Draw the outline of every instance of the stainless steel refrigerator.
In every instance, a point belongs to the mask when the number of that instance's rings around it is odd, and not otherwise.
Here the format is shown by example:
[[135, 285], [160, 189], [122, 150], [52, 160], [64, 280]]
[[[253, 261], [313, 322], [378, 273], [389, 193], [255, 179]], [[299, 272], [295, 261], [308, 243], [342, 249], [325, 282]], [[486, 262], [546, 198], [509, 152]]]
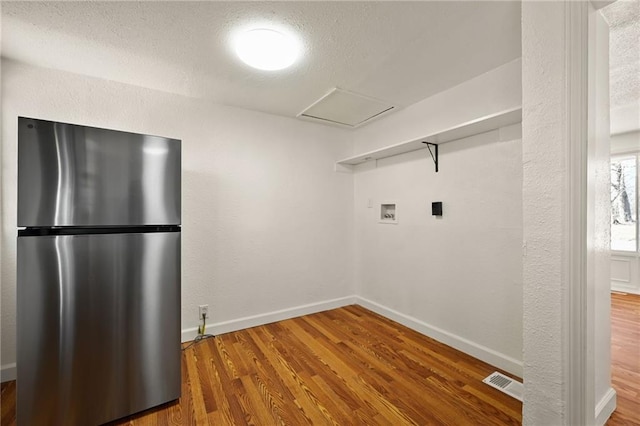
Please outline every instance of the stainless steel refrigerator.
[[18, 335], [17, 380], [17, 420], [20, 425], [98, 425], [179, 398], [181, 389], [180, 302], [181, 140], [19, 117], [18, 122], [18, 216], [17, 327]]

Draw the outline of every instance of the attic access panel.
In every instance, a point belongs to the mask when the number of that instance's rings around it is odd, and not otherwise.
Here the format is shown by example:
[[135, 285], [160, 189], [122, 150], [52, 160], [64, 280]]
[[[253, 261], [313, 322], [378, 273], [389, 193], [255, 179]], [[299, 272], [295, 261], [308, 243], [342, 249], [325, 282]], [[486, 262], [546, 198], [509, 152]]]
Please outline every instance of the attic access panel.
[[381, 116], [392, 111], [398, 107], [388, 102], [376, 99], [352, 92], [336, 88], [334, 89], [297, 115], [300, 118], [306, 119], [355, 128], [373, 119]]

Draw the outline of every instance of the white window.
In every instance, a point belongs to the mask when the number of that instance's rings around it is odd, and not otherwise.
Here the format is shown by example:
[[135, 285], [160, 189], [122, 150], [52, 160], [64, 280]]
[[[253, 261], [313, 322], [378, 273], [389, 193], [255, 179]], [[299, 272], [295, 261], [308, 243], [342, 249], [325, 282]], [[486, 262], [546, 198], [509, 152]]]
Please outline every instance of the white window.
[[611, 162], [611, 249], [616, 251], [637, 252], [638, 230], [637, 224], [638, 212], [636, 189], [638, 179], [637, 172], [638, 154], [636, 154], [612, 157]]

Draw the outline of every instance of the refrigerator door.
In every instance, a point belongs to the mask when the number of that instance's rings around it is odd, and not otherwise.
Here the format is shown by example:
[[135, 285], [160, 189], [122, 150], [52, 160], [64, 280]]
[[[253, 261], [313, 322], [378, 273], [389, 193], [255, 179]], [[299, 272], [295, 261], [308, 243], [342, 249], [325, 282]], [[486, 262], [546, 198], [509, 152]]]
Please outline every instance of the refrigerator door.
[[180, 140], [19, 117], [18, 122], [18, 226], [22, 227], [168, 225], [180, 225], [181, 177]]
[[179, 398], [181, 389], [180, 308], [180, 232], [137, 233], [18, 237], [18, 349], [17, 419], [20, 425], [97, 425]]

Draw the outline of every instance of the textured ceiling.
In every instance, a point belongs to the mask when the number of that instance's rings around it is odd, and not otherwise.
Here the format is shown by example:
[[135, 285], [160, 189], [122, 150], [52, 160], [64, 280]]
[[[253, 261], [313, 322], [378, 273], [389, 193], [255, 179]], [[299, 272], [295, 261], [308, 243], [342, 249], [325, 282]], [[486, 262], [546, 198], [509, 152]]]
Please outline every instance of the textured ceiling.
[[[295, 2], [2, 2], [2, 56], [15, 60], [194, 97], [207, 98], [219, 103], [293, 117], [336, 86], [405, 107], [440, 91], [520, 57], [520, 2]], [[301, 61], [285, 72], [268, 72], [251, 69], [239, 61], [229, 48], [229, 40], [235, 31], [260, 23], [288, 28], [303, 40], [305, 52]]]
[[612, 133], [622, 133], [634, 130], [640, 129], [640, 0], [619, 0], [601, 10], [610, 27], [610, 90], [611, 112], [611, 125]]

